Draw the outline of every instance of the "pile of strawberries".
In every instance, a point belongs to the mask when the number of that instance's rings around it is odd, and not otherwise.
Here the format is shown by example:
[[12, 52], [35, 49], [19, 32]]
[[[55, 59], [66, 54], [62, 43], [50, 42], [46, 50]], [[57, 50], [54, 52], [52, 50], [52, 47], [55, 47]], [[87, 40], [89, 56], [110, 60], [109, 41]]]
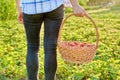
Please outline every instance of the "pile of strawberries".
[[72, 41], [74, 42], [63, 42], [64, 46], [73, 47], [82, 47], [80, 48], [85, 47], [92, 47], [96, 45], [84, 42], [83, 43]]

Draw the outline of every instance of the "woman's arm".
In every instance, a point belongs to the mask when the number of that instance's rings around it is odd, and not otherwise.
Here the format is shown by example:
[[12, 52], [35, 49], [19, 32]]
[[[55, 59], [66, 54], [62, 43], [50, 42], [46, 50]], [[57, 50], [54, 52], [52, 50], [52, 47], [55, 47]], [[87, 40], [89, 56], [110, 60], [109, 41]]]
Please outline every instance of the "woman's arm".
[[16, 0], [16, 5], [18, 13], [17, 20], [18, 18], [19, 23], [23, 23], [22, 12], [20, 5], [20, 0]]
[[16, 0], [16, 6], [18, 11], [21, 10], [20, 5], [20, 0]]
[[71, 3], [73, 7], [73, 11], [75, 16], [82, 17], [86, 15], [86, 13], [84, 9], [80, 6], [78, 0], [70, 0]]

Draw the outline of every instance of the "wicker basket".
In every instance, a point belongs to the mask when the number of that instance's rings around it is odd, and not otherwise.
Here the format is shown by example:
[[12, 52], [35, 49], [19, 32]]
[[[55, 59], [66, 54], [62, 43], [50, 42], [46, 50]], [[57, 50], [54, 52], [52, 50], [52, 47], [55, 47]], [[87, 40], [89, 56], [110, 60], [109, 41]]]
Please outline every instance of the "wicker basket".
[[61, 38], [61, 31], [66, 20], [71, 16], [73, 16], [73, 14], [71, 14], [65, 18], [62, 22], [59, 33], [58, 42], [57, 46], [58, 44], [58, 49], [62, 57], [62, 59], [68, 62], [70, 62], [78, 64], [88, 63], [88, 62], [92, 61], [92, 60], [94, 57], [95, 56], [98, 45], [99, 36], [98, 32], [98, 28], [97, 28], [95, 23], [92, 19], [92, 18], [87, 15], [86, 18], [88, 18], [93, 24], [95, 28], [96, 32], [96, 44], [92, 44], [87, 42], [83, 42], [71, 41], [62, 41]]

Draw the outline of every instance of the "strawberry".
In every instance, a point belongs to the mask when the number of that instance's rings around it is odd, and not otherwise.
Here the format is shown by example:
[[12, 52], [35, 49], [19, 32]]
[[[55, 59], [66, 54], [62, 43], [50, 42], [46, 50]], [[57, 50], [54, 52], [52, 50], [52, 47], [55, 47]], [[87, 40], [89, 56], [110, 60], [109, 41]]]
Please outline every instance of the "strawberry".
[[80, 47], [84, 47], [85, 45], [84, 44], [80, 44]]
[[69, 42], [68, 45], [73, 47], [74, 45], [74, 47], [78, 46], [78, 43], [76, 42]]

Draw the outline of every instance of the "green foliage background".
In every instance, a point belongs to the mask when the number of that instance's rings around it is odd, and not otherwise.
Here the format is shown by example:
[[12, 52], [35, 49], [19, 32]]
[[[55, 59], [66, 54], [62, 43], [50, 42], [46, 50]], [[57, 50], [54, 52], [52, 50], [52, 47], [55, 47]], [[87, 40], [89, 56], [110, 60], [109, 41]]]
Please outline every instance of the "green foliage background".
[[0, 20], [14, 19], [16, 18], [16, 13], [15, 0], [0, 0]]

